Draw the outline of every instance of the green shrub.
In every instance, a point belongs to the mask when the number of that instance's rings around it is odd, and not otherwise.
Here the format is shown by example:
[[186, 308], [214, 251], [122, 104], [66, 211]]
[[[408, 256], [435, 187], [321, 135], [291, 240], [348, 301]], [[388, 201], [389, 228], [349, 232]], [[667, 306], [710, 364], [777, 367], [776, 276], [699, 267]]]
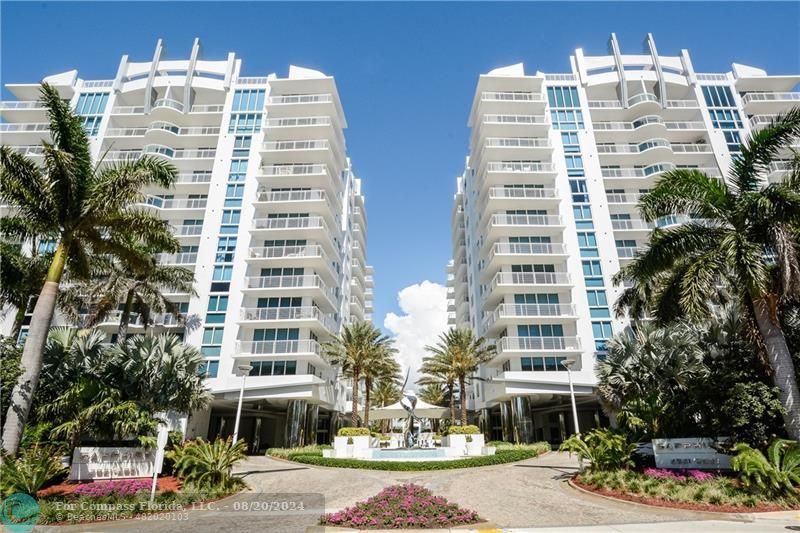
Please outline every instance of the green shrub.
[[313, 455], [294, 455], [290, 459], [296, 462], [318, 466], [374, 470], [401, 471], [444, 470], [494, 465], [519, 461], [535, 457], [540, 454], [536, 450], [529, 448], [521, 448], [517, 449], [498, 449], [494, 456], [480, 456], [443, 461], [374, 461], [354, 459], [343, 459], [329, 458]]
[[50, 481], [65, 472], [65, 467], [61, 465], [57, 451], [49, 447], [35, 445], [23, 451], [19, 457], [15, 458], [4, 456], [0, 468], [0, 490], [4, 496], [19, 492], [33, 496]]
[[230, 473], [233, 466], [246, 456], [246, 444], [244, 440], [233, 443], [231, 439], [223, 440], [219, 437], [212, 443], [199, 438], [192, 441], [187, 441], [183, 447], [174, 449], [171, 456], [175, 462], [175, 470], [178, 477], [183, 480], [191, 487], [204, 490], [211, 489], [232, 490], [243, 485], [240, 479], [233, 477]]
[[560, 446], [559, 450], [575, 453], [582, 459], [590, 461], [588, 468], [592, 470], [609, 470], [626, 469], [634, 465], [632, 457], [637, 445], [629, 441], [626, 435], [605, 428], [593, 430], [585, 435], [577, 434], [571, 436]]
[[479, 428], [474, 425], [465, 425], [463, 426], [450, 426], [447, 430], [447, 435], [472, 434], [479, 434], [480, 432]]
[[733, 449], [738, 454], [731, 460], [731, 467], [739, 473], [740, 480], [748, 488], [761, 490], [777, 495], [798, 496], [798, 492], [794, 485], [800, 485], [800, 446], [796, 441], [781, 439], [775, 439], [768, 447], [766, 456], [760, 451], [752, 448], [748, 445], [743, 443], [736, 444]]
[[338, 430], [337, 435], [338, 436], [352, 437], [357, 436], [370, 436], [370, 432], [368, 428], [350, 427], [343, 427]]
[[332, 446], [328, 445], [315, 445], [317, 444], [300, 447], [286, 448], [270, 448], [266, 450], [266, 455], [268, 456], [280, 458], [284, 459], [288, 459], [290, 455], [297, 455], [301, 454], [322, 456], [322, 450], [328, 449], [332, 449]]

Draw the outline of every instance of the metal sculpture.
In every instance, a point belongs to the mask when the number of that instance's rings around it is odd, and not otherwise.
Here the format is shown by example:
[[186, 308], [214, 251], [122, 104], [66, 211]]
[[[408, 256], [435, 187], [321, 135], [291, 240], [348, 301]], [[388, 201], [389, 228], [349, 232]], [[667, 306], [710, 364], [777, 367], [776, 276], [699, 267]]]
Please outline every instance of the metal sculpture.
[[[401, 388], [403, 396], [399, 402], [408, 415], [404, 438], [406, 447], [411, 448], [418, 447], [421, 428], [421, 420], [416, 415], [415, 410], [417, 403], [417, 398], [415, 392], [404, 390], [410, 375], [410, 368]], [[418, 423], [416, 429], [416, 434], [413, 433], [415, 419]]]

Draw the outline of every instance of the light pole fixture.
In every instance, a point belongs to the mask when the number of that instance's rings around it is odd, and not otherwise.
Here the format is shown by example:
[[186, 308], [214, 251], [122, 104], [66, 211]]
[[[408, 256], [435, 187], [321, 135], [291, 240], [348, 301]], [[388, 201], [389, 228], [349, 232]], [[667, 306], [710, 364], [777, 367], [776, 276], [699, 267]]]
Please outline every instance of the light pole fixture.
[[246, 364], [239, 364], [237, 367], [241, 373], [242, 377], [241, 385], [236, 414], [233, 436], [233, 443], [237, 443], [241, 415], [246, 378], [248, 374], [252, 369], [252, 365]]
[[560, 362], [564, 366], [567, 371], [571, 401], [572, 410], [575, 433], [578, 434], [580, 433], [577, 410], [573, 382], [572, 378], [571, 369], [575, 362], [574, 360], [565, 360]]

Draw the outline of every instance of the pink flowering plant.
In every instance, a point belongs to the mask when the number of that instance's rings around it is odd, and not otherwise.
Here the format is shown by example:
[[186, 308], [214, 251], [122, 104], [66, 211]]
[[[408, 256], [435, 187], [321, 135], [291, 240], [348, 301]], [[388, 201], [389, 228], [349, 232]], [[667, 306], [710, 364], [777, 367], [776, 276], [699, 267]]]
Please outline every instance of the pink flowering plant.
[[143, 479], [117, 479], [119, 480], [102, 481], [83, 484], [75, 489], [74, 494], [80, 496], [97, 498], [111, 496], [129, 496], [141, 491], [145, 491], [150, 489], [150, 481]]
[[320, 525], [341, 526], [362, 529], [412, 529], [443, 528], [480, 522], [482, 519], [473, 511], [460, 508], [457, 504], [448, 502], [445, 498], [433, 495], [429, 490], [421, 486], [412, 484], [390, 486], [367, 500], [337, 512], [323, 515], [320, 520]]
[[693, 469], [683, 470], [676, 470], [653, 468], [644, 468], [644, 474], [648, 477], [659, 479], [667, 479], [675, 481], [695, 481], [700, 482], [712, 480], [715, 477], [712, 473], [705, 471]]

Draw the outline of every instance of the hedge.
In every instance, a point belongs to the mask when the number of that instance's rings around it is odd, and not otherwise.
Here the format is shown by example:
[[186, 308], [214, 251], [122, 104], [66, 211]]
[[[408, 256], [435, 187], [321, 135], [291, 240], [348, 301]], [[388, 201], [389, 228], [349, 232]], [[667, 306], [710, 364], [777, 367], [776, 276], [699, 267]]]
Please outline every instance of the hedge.
[[337, 436], [351, 437], [358, 436], [370, 436], [371, 434], [369, 428], [355, 427], [342, 427], [337, 431]]
[[541, 450], [531, 449], [498, 449], [495, 455], [489, 456], [479, 456], [460, 459], [437, 461], [374, 461], [355, 459], [339, 459], [299, 453], [290, 455], [288, 459], [295, 462], [317, 466], [375, 470], [400, 471], [445, 470], [495, 465], [519, 461], [535, 457], [541, 454]]
[[474, 425], [469, 425], [459, 426], [453, 425], [455, 426], [450, 426], [447, 430], [448, 435], [473, 434], [479, 434], [480, 432], [479, 428]]

